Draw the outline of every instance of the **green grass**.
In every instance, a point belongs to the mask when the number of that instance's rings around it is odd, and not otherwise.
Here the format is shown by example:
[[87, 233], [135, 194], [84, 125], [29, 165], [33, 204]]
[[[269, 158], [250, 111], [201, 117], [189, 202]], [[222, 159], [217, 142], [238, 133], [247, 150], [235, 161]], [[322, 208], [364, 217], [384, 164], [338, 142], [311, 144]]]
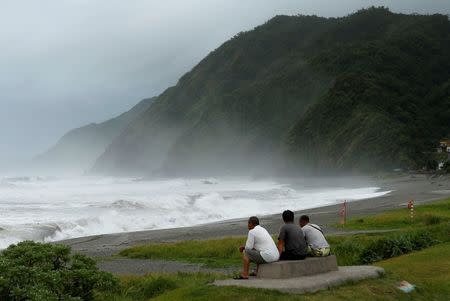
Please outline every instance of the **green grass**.
[[[446, 300], [450, 294], [450, 243], [443, 243], [421, 251], [379, 262], [375, 265], [385, 268], [387, 275], [379, 279], [366, 280], [353, 284], [349, 284], [314, 294], [300, 295], [290, 295], [268, 290], [239, 288], [235, 287], [216, 287], [209, 284], [215, 279], [223, 277], [218, 275], [194, 274], [152, 275], [142, 277], [122, 277], [122, 284], [117, 293], [104, 293], [97, 296], [97, 301], [168, 300], [172, 301], [183, 300], [222, 300], [226, 301], [233, 300], [277, 300], [281, 301], [288, 300], [308, 300], [313, 301], [318, 300], [322, 301], [335, 300], [422, 300], [426, 301], [435, 300]], [[406, 295], [395, 287], [400, 280], [405, 280], [417, 286], [416, 291]]]
[[[376, 265], [385, 268], [387, 275], [379, 279], [367, 280], [312, 294], [298, 296], [284, 294], [276, 291], [230, 287], [217, 287], [210, 285], [215, 279], [223, 278], [223, 275], [202, 274], [158, 274], [141, 277], [122, 277], [121, 285], [116, 292], [102, 293], [97, 296], [97, 301], [164, 300], [315, 300], [444, 300], [450, 295], [450, 216], [450, 199], [416, 207], [416, 219], [414, 225], [409, 223], [407, 209], [394, 210], [371, 217], [353, 219], [348, 222], [347, 229], [398, 229], [392, 232], [326, 236], [334, 252], [337, 256], [339, 265], [359, 264], [364, 251], [374, 247], [384, 246], [384, 242], [390, 243], [395, 242], [402, 246], [410, 244], [407, 239], [417, 234], [424, 234], [431, 241], [438, 244], [420, 251], [377, 262]], [[236, 249], [245, 242], [245, 237], [232, 237], [219, 239], [155, 244], [134, 247], [121, 252], [122, 257], [139, 258], [162, 259], [204, 264], [211, 267], [237, 266], [241, 264], [240, 254]], [[396, 284], [403, 279], [417, 285], [417, 289], [410, 294], [405, 294], [396, 288]]]
[[[194, 240], [168, 243], [150, 244], [129, 248], [122, 251], [119, 255], [131, 258], [148, 259], [168, 260], [202, 264], [208, 267], [216, 268], [224, 267], [237, 266], [241, 265], [241, 255], [238, 251], [238, 247], [245, 243], [245, 237], [234, 237], [208, 240]], [[349, 235], [340, 235], [326, 236], [331, 246], [332, 253], [336, 255], [338, 260], [338, 265], [347, 265], [362, 264], [361, 255], [366, 248], [375, 242], [389, 238], [395, 239], [403, 237], [408, 234], [420, 232], [425, 230], [419, 229], [403, 229], [398, 231], [386, 233], [376, 233]], [[430, 233], [430, 239], [440, 242], [450, 241], [450, 224], [447, 222], [425, 227], [427, 232]]]
[[[120, 255], [132, 258], [168, 260], [204, 264], [205, 266], [214, 268], [221, 267], [237, 266], [241, 264], [241, 255], [236, 249], [245, 242], [245, 237], [229, 238], [200, 241], [185, 241], [172, 243], [152, 244], [134, 247], [122, 251]], [[406, 229], [393, 232], [349, 235], [336, 235], [327, 237], [332, 249], [332, 253], [337, 256], [339, 265], [346, 265], [361, 264], [361, 255], [366, 248], [375, 242], [389, 238], [395, 239], [413, 233], [422, 232], [422, 230], [417, 230], [411, 231]], [[450, 223], [443, 223], [435, 226], [430, 226], [426, 228], [432, 240], [439, 242], [445, 242], [450, 240]]]
[[[192, 263], [202, 264], [208, 267], [215, 268], [234, 266], [239, 266], [243, 263], [241, 255], [238, 251], [238, 248], [245, 243], [245, 237], [228, 238], [207, 240], [194, 240], [169, 243], [149, 244], [130, 248], [123, 250], [119, 255], [139, 259], [149, 259], [168, 260]], [[383, 234], [361, 234], [349, 236], [328, 236], [327, 238], [332, 247], [332, 252], [338, 256], [338, 264], [343, 265], [349, 265], [357, 263], [361, 253], [368, 244], [387, 236]]]
[[[352, 235], [327, 236], [327, 239], [331, 246], [332, 253], [336, 255], [338, 260], [338, 265], [353, 265], [362, 264], [372, 261], [367, 257], [380, 249], [389, 250], [393, 251], [391, 257], [403, 254], [415, 250], [419, 250], [427, 246], [445, 242], [450, 242], [450, 223], [446, 222], [438, 225], [430, 226], [418, 229], [404, 229], [393, 232], [383, 233], [358, 234]], [[386, 245], [390, 246], [388, 249]]]
[[193, 263], [199, 263], [211, 267], [225, 267], [241, 264], [241, 256], [237, 249], [245, 243], [245, 237], [231, 237], [229, 238], [206, 240], [196, 240], [167, 243], [151, 244], [129, 248], [122, 251], [119, 255], [131, 258], [140, 258], [153, 259], [172, 260]]
[[208, 285], [216, 279], [224, 278], [223, 275], [214, 274], [192, 273], [162, 274], [155, 273], [147, 276], [120, 276], [121, 284], [116, 291], [110, 292], [97, 292], [95, 300], [100, 301], [142, 301], [157, 297], [161, 295], [168, 295], [172, 290], [193, 289], [197, 289]]
[[[414, 218], [411, 222], [410, 214], [410, 210], [405, 207], [400, 209], [393, 210], [373, 216], [368, 216], [349, 219], [345, 226], [345, 230], [363, 230], [392, 229], [417, 228], [449, 222], [450, 220], [450, 198], [442, 201], [430, 203], [422, 205], [418, 205], [414, 207]], [[333, 225], [337, 227], [339, 225]]]

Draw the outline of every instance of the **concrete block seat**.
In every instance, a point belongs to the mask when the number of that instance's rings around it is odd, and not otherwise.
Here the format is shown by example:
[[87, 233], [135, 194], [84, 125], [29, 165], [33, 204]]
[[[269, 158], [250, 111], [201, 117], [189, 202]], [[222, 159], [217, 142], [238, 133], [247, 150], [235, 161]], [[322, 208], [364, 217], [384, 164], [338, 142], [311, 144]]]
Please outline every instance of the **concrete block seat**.
[[337, 260], [335, 255], [331, 255], [324, 257], [308, 257], [304, 260], [286, 261], [279, 261], [267, 264], [260, 264], [257, 278], [266, 279], [280, 279], [293, 278], [318, 274], [330, 272], [338, 270]]
[[380, 277], [385, 272], [382, 268], [374, 266], [345, 266], [338, 269], [339, 270], [313, 275], [280, 279], [264, 279], [251, 277], [249, 280], [233, 280], [235, 279], [215, 280], [214, 285], [218, 286], [237, 286], [251, 288], [272, 289], [287, 293], [299, 294], [310, 293], [335, 287], [351, 282], [351, 283], [365, 279]]

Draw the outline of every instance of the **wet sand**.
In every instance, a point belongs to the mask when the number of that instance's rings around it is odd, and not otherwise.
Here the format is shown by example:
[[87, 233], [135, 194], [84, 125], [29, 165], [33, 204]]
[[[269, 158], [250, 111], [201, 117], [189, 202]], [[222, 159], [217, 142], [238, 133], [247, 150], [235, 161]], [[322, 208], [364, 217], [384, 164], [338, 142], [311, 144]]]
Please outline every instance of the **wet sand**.
[[[73, 250], [90, 256], [101, 257], [115, 255], [123, 249], [131, 246], [154, 242], [166, 242], [195, 239], [205, 239], [229, 236], [241, 236], [247, 234], [246, 219], [236, 219], [214, 223], [181, 228], [154, 230], [90, 236], [56, 242], [71, 246]], [[350, 202], [348, 203], [347, 212], [349, 218], [364, 215], [370, 215], [396, 208], [405, 208], [409, 199], [413, 199], [416, 205], [426, 202], [450, 197], [450, 176], [433, 176], [419, 174], [421, 175], [406, 175], [383, 179], [377, 178], [370, 178], [370, 183], [382, 189], [392, 191], [389, 194], [375, 198]], [[303, 214], [310, 214], [311, 221], [323, 226], [326, 233], [332, 233], [337, 234], [344, 231], [327, 226], [340, 221], [339, 212], [341, 204], [326, 206], [296, 212], [296, 218]], [[280, 212], [288, 208], [281, 208], [277, 214], [260, 217], [261, 224], [273, 234], [277, 233], [282, 222]]]

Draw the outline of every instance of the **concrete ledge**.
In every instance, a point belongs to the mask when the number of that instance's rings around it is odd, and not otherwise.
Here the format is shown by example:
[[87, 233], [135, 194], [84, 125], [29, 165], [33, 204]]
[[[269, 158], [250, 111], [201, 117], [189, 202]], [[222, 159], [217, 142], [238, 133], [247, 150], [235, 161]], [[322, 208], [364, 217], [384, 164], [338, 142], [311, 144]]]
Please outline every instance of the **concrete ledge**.
[[280, 279], [293, 278], [329, 272], [338, 270], [337, 260], [335, 255], [331, 255], [324, 257], [308, 257], [304, 260], [288, 261], [278, 261], [273, 263], [267, 264], [263, 264], [259, 266], [258, 278], [265, 279]]
[[334, 287], [348, 283], [370, 278], [377, 278], [383, 274], [384, 274], [384, 269], [379, 267], [371, 266], [347, 266], [345, 267], [339, 267], [337, 271], [308, 276], [286, 279], [267, 279], [251, 278], [248, 280], [235, 280], [231, 279], [227, 280], [216, 280], [213, 284], [217, 286], [236, 286], [252, 288], [270, 289], [277, 290], [282, 292], [299, 294], [306, 293], [310, 293]]

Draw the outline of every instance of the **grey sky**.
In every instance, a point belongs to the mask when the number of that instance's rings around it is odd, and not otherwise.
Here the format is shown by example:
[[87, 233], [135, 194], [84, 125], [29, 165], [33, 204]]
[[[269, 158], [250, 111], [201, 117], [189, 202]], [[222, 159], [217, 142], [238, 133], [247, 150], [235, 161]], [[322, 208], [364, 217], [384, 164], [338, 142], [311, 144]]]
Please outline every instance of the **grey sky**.
[[167, 87], [176, 83], [177, 79], [211, 51], [238, 32], [251, 29], [277, 14], [314, 14], [322, 16], [343, 16], [363, 7], [374, 5], [384, 5], [397, 12], [439, 13], [450, 14], [450, 0], [393, 0], [389, 1], [339, 0], [332, 1], [280, 0], [177, 0], [152, 1], [134, 0], [0, 0], [0, 170], [2, 162], [31, 157], [51, 145], [67, 130], [92, 122], [99, 122], [123, 112], [143, 98], [159, 94]]

